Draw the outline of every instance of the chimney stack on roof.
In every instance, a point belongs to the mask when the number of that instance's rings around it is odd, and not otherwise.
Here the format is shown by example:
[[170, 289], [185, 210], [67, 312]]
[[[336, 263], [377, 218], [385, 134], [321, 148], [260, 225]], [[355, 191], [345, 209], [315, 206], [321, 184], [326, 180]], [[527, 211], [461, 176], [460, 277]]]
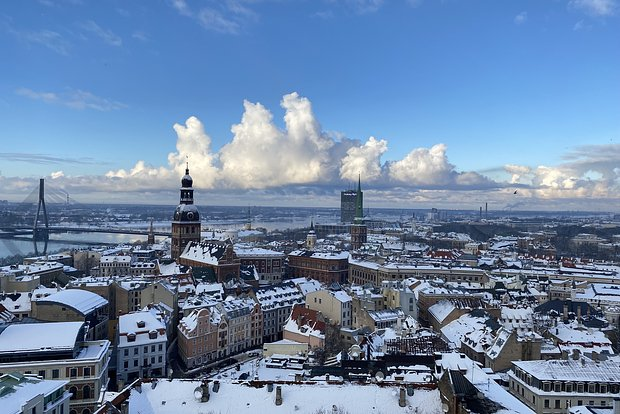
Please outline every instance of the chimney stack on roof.
[[282, 390], [280, 385], [279, 384], [276, 388], [276, 393], [275, 402], [276, 406], [278, 406], [282, 405]]

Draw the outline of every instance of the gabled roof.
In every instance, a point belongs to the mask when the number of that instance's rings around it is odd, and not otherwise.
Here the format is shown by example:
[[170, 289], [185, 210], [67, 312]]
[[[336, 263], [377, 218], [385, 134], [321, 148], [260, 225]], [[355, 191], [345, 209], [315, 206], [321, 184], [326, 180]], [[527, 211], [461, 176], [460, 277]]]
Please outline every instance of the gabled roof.
[[325, 333], [325, 322], [321, 320], [322, 319], [320, 312], [310, 309], [306, 308], [302, 305], [294, 305], [291, 315], [290, 320], [295, 321], [299, 328], [300, 328], [306, 325], [310, 326], [312, 329], [320, 331]]

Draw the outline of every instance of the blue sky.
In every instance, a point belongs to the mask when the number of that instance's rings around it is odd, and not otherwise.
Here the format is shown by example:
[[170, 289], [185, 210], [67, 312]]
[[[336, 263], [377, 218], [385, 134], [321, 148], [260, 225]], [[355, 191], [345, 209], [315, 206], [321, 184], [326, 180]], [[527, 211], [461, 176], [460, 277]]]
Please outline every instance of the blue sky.
[[517, 1], [345, 0], [117, 1], [42, 0], [6, 2], [0, 10], [0, 44], [4, 57], [0, 67], [0, 114], [2, 145], [0, 152], [0, 198], [22, 200], [42, 176], [80, 200], [175, 202], [177, 181], [188, 157], [197, 187], [204, 189], [204, 204], [268, 204], [338, 205], [338, 192], [362, 173], [368, 201], [378, 206], [474, 208], [488, 200], [497, 208], [610, 210], [620, 198], [620, 8], [617, 0], [547, 0]]

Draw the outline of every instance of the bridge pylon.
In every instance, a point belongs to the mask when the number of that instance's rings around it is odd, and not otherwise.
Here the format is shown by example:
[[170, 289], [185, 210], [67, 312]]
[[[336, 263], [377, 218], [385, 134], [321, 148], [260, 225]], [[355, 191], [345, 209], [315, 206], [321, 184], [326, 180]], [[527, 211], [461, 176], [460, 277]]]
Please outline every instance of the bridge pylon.
[[44, 178], [40, 178], [39, 190], [38, 207], [34, 222], [33, 229], [33, 239], [36, 241], [49, 241], [49, 222], [44, 197]]

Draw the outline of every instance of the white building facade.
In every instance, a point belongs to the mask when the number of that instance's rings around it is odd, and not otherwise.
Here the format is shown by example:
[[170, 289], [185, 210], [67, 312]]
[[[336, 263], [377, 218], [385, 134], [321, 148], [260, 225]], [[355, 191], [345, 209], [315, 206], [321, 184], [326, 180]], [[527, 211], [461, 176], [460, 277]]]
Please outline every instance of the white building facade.
[[119, 316], [117, 347], [117, 382], [121, 385], [139, 378], [150, 377], [166, 377], [166, 360], [167, 342], [166, 327], [164, 321], [153, 311], [141, 311]]

